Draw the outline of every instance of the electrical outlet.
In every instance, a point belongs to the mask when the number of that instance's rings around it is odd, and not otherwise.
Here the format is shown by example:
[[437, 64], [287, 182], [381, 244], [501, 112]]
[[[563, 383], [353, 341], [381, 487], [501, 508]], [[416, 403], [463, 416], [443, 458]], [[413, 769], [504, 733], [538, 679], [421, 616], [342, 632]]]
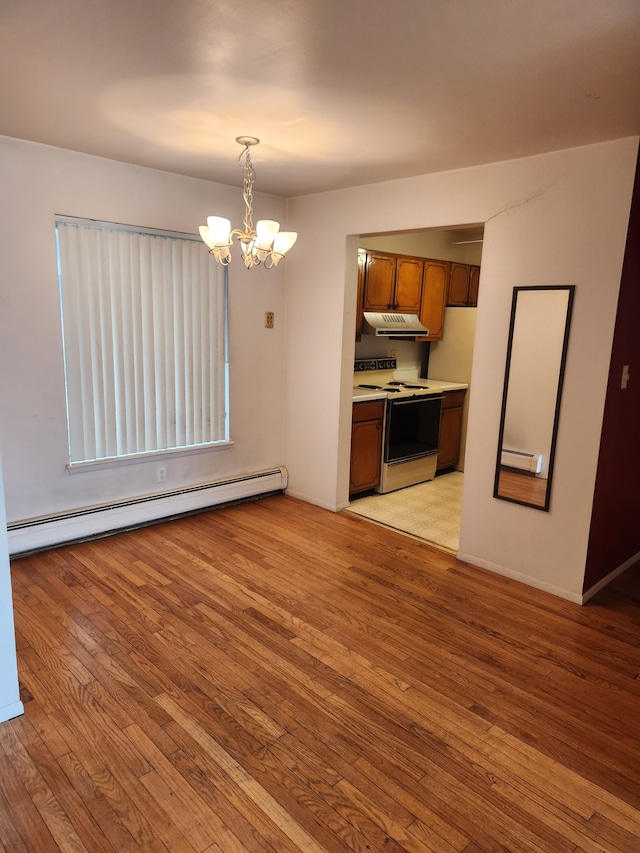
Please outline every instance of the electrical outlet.
[[274, 328], [274, 312], [269, 311], [265, 313], [265, 328], [269, 329]]
[[161, 466], [157, 468], [157, 482], [162, 483], [166, 482], [167, 476], [167, 471], [165, 466]]

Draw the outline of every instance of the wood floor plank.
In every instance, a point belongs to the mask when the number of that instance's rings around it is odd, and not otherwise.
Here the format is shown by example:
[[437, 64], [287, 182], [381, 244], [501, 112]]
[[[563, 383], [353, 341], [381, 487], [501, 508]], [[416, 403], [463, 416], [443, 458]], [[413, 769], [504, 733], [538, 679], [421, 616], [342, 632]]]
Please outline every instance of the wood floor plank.
[[[358, 725], [349, 725], [349, 733], [336, 728], [332, 734], [330, 728], [327, 733], [327, 738], [344, 755], [348, 756], [353, 753], [352, 760], [356, 761], [358, 755], [367, 750], [368, 744], [375, 744], [375, 760], [379, 762], [380, 776], [388, 776], [391, 767], [398, 761], [402, 764], [403, 782], [406, 788], [407, 782], [407, 771], [411, 772], [413, 777], [408, 784], [415, 784], [415, 779], [422, 779], [425, 774], [424, 766], [410, 770], [412, 766], [408, 756], [408, 751], [404, 750], [402, 756], [398, 755], [396, 742], [389, 744], [379, 738], [379, 732], [365, 733], [360, 734]], [[476, 838], [481, 831], [480, 827], [485, 825], [484, 812], [478, 819], [479, 823], [474, 829]], [[424, 790], [416, 785], [417, 799], [424, 799]], [[413, 758], [419, 763], [423, 764], [421, 755], [414, 751]], [[485, 841], [486, 849], [501, 849], [490, 842]], [[307, 708], [304, 716], [312, 719], [313, 711]], [[454, 826], [467, 826], [466, 819], [454, 824]], [[295, 730], [298, 739], [304, 737], [299, 728]], [[329, 717], [325, 713], [324, 720], [328, 721]], [[353, 715], [349, 714], [350, 720]], [[452, 817], [449, 812], [448, 818]]]
[[50, 789], [56, 792], [56, 796], [79, 837], [90, 852], [104, 845], [105, 836], [110, 837], [117, 843], [118, 848], [124, 851], [134, 851], [138, 846], [131, 835], [123, 829], [118, 833], [119, 823], [112, 811], [108, 819], [99, 825], [94, 818], [101, 812], [93, 801], [90, 816], [77, 788], [68, 784], [68, 779], [60, 763], [54, 759], [28, 720], [14, 720], [13, 727], [33, 761], [38, 767]]
[[[315, 805], [316, 813], [329, 828], [346, 846], [347, 850], [370, 850], [373, 843], [377, 847], [381, 841], [380, 830], [359, 810], [340, 794], [337, 784], [342, 780], [341, 774], [327, 765], [319, 764], [316, 756], [309, 755], [311, 763], [307, 763], [302, 756], [302, 752], [297, 741], [293, 742], [294, 749], [290, 751], [284, 738], [276, 744], [271, 745], [269, 750], [275, 758], [289, 768], [304, 788], [308, 787], [316, 796]], [[345, 773], [349, 774], [350, 766], [335, 760], [334, 764], [345, 768]]]
[[157, 698], [162, 707], [170, 713], [176, 722], [191, 735], [218, 765], [220, 769], [275, 821], [281, 830], [294, 842], [311, 851], [323, 849], [296, 820], [294, 816], [283, 809], [262, 785], [254, 778], [201, 727], [194, 723], [169, 696], [163, 696]]
[[469, 836], [460, 831], [450, 823], [445, 821], [434, 811], [430, 808], [428, 802], [422, 797], [417, 797], [411, 789], [411, 785], [405, 784], [401, 785], [365, 758], [358, 758], [355, 764], [355, 770], [386, 791], [416, 816], [415, 820], [408, 827], [412, 834], [416, 834], [430, 844], [434, 850], [451, 851], [465, 851], [470, 841]]
[[[7, 779], [0, 778], [0, 839], [4, 849], [16, 853], [30, 853], [34, 850], [36, 845], [41, 845], [41, 850], [54, 849], [53, 841], [27, 791], [15, 778]], [[4, 752], [0, 751], [4, 773], [8, 772], [10, 765]]]
[[132, 810], [126, 798], [121, 800], [121, 791], [116, 792], [109, 789], [107, 785], [109, 778], [108, 774], [90, 775], [85, 768], [73, 753], [69, 753], [58, 760], [70, 787], [77, 792], [86, 813], [99, 828], [103, 836], [97, 841], [94, 837], [95, 833], [83, 832], [82, 837], [87, 839], [86, 845], [90, 851], [103, 848], [116, 850], [135, 851], [149, 836], [148, 827], [138, 821], [124, 820], [118, 812], [123, 806], [130, 815]]
[[26, 715], [0, 727], [0, 852], [87, 850], [91, 853], [295, 853], [301, 851], [384, 853], [431, 851], [438, 853], [632, 853], [640, 833], [640, 645], [640, 565], [632, 568], [584, 608], [460, 562], [451, 555], [348, 514], [337, 514], [279, 495], [15, 559], [12, 564], [20, 681]]
[[[42, 821], [42, 829], [34, 817], [34, 823], [30, 826], [38, 825], [37, 839], [37, 850], [61, 850], [73, 853], [87, 853], [87, 849], [78, 836], [62, 806], [60, 800], [48, 785], [40, 766], [29, 754], [20, 740], [15, 734], [15, 729], [12, 721], [6, 730], [0, 726], [0, 742], [8, 753], [7, 746], [9, 742], [9, 731], [13, 735], [12, 739], [10, 761], [11, 771], [17, 775], [30, 800], [23, 798], [23, 808], [32, 803]], [[29, 828], [29, 842], [30, 844], [31, 828]]]
[[[201, 772], [196, 788], [202, 785], [205, 778], [207, 788], [213, 789], [207, 794], [203, 792], [210, 802], [215, 803], [217, 812], [223, 817], [228, 815], [228, 825], [232, 825], [236, 833], [247, 836], [247, 848], [266, 852], [289, 853], [299, 849], [260, 808], [256, 802], [228, 776], [206, 749], [176, 722], [172, 722], [167, 725], [167, 730]], [[236, 813], [241, 817], [236, 820]]]
[[115, 758], [107, 764], [98, 757], [87, 754], [86, 750], [77, 749], [78, 756], [71, 752], [60, 761], [68, 778], [73, 780], [73, 784], [82, 794], [83, 800], [91, 805], [102, 818], [102, 826], [109, 825], [111, 830], [104, 834], [125, 837], [125, 829], [137, 843], [145, 843], [156, 836], [144, 809], [140, 809], [131, 796], [131, 792], [137, 785], [138, 777], [131, 774], [125, 762]]

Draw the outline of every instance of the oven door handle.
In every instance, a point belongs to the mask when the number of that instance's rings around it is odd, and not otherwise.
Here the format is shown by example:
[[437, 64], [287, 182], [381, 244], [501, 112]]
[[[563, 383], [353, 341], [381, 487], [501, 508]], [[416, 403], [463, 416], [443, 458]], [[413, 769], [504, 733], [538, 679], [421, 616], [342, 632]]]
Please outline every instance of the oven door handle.
[[443, 399], [444, 395], [418, 395], [400, 400], [391, 400], [389, 401], [392, 406], [398, 406], [412, 404], [418, 401], [423, 401], [427, 402], [432, 401], [438, 401]]

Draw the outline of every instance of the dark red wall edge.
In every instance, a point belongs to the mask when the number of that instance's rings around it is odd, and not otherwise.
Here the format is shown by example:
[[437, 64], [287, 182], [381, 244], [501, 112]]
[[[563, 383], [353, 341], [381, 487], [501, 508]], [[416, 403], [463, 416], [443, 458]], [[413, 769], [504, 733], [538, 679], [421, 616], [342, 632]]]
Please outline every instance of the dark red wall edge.
[[[640, 551], [640, 156], [636, 171], [615, 328], [597, 472], [583, 592], [589, 589]], [[621, 389], [622, 365], [629, 365], [630, 379], [626, 390]]]

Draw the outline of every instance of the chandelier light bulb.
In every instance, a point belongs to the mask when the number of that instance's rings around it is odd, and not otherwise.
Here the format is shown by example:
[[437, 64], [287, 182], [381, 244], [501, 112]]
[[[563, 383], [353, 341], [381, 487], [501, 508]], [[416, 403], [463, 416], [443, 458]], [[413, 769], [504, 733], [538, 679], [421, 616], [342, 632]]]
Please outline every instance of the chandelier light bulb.
[[231, 223], [229, 219], [217, 216], [209, 216], [207, 219], [207, 225], [210, 237], [213, 243], [218, 246], [230, 244]]
[[280, 226], [277, 221], [269, 220], [259, 220], [256, 225], [255, 255], [261, 261], [265, 261], [269, 254], [275, 237], [279, 230]]
[[297, 232], [279, 232], [274, 238], [272, 250], [272, 262], [275, 267], [279, 261], [294, 244], [296, 241], [298, 236]]
[[277, 221], [269, 220], [259, 220], [256, 225], [257, 245], [263, 248], [269, 248], [274, 239], [275, 235], [279, 232], [280, 225]]
[[255, 175], [250, 154], [250, 147], [259, 143], [258, 138], [244, 136], [237, 138], [237, 142], [244, 146], [239, 158], [239, 162], [244, 158], [244, 177], [243, 196], [245, 203], [244, 230], [231, 228], [231, 221], [225, 217], [211, 216], [207, 217], [207, 226], [199, 226], [200, 236], [217, 262], [227, 265], [231, 262], [231, 252], [233, 237], [237, 238], [241, 247], [241, 255], [246, 267], [251, 268], [263, 262], [267, 269], [276, 266], [285, 253], [292, 247], [297, 238], [297, 232], [279, 232], [280, 224], [273, 220], [258, 220], [254, 231], [253, 222], [253, 201], [252, 194]]

